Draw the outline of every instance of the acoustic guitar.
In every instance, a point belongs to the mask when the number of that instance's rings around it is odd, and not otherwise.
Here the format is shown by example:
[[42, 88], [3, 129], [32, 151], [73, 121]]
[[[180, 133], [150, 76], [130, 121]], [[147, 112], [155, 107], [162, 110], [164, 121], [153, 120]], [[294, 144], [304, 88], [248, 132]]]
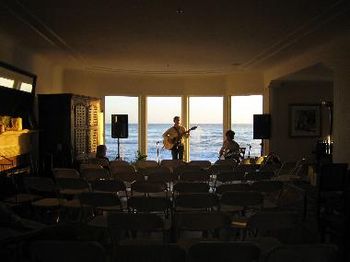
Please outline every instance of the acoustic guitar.
[[194, 126], [189, 129], [183, 134], [179, 137], [172, 137], [168, 136], [164, 138], [163, 143], [163, 147], [166, 149], [170, 150], [179, 142], [180, 142], [183, 135], [189, 133], [191, 131], [196, 129], [197, 127], [198, 126]]

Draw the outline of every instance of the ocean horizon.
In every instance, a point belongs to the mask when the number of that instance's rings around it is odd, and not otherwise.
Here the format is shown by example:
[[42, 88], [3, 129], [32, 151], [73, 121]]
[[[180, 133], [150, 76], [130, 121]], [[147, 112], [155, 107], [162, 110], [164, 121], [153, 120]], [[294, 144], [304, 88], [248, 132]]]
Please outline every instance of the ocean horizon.
[[[198, 126], [196, 130], [191, 131], [190, 142], [190, 160], [208, 160], [212, 162], [218, 160], [219, 154], [218, 154], [223, 142], [223, 135], [222, 124], [192, 124], [191, 126]], [[147, 144], [148, 150], [147, 155], [147, 159], [160, 161], [164, 159], [171, 159], [171, 151], [163, 148], [162, 135], [170, 126], [169, 124], [148, 124], [147, 137]], [[231, 129], [235, 131], [235, 141], [242, 147], [246, 147], [246, 157], [250, 154], [251, 157], [256, 157], [261, 155], [261, 139], [253, 139], [253, 124], [233, 124]], [[138, 148], [138, 124], [129, 124], [129, 134], [128, 138], [120, 138], [120, 157], [125, 160], [130, 162], [135, 161]], [[105, 143], [107, 147], [107, 156], [110, 160], [114, 160], [116, 157], [118, 152], [117, 139], [111, 137], [111, 123], [105, 123]]]

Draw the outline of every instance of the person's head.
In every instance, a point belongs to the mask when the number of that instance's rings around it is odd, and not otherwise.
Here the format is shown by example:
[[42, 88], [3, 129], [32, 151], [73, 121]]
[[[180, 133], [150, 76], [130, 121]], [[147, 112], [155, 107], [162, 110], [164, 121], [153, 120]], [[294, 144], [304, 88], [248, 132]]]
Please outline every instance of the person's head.
[[175, 116], [173, 119], [174, 124], [178, 125], [179, 123], [180, 125], [180, 117], [179, 116]]
[[96, 152], [96, 156], [97, 158], [106, 157], [107, 148], [106, 145], [98, 145], [97, 148]]
[[233, 130], [229, 130], [225, 132], [227, 133], [225, 134], [228, 139], [233, 140], [235, 135], [235, 132]]

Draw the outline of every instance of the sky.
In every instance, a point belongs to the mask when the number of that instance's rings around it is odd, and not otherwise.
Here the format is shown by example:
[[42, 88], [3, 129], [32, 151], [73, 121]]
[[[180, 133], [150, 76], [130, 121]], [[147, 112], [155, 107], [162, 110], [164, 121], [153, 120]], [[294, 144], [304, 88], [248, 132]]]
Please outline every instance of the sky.
[[[223, 113], [223, 97], [190, 97], [190, 122], [203, 124], [208, 123], [222, 123]], [[147, 97], [148, 113], [148, 123], [167, 123], [172, 124], [173, 115], [181, 115], [181, 97]], [[233, 96], [231, 102], [231, 117], [233, 123], [253, 123], [253, 114], [262, 114], [262, 96], [258, 95], [253, 96]], [[138, 97], [116, 96], [105, 96], [105, 123], [111, 123], [111, 114], [129, 114], [129, 123], [137, 123], [138, 119]]]

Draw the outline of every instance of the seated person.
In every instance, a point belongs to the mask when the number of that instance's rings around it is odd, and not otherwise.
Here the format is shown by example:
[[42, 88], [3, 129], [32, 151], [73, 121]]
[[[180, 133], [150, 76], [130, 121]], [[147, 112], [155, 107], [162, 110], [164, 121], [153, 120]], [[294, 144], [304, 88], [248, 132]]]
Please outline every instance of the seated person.
[[96, 154], [96, 158], [109, 160], [106, 156], [107, 149], [106, 145], [98, 145], [97, 147]]
[[235, 132], [231, 130], [228, 130], [225, 134], [225, 139], [223, 142], [223, 144], [219, 152], [219, 158], [224, 157], [224, 159], [232, 159], [238, 162], [239, 162], [240, 158], [240, 148], [239, 144], [235, 141], [234, 140]]

